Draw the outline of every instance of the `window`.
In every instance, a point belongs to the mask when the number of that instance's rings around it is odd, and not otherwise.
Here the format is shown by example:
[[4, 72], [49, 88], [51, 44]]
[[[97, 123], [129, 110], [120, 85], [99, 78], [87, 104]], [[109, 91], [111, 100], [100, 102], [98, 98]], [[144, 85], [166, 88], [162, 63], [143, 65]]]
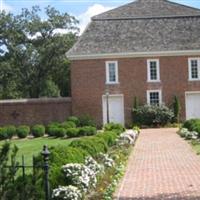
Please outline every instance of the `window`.
[[155, 59], [157, 60], [147, 60], [147, 66], [148, 70], [147, 68], [148, 74], [148, 82], [159, 82], [160, 80], [160, 75], [159, 64], [159, 60]]
[[107, 84], [111, 84], [115, 83], [114, 84], [118, 83], [118, 62], [116, 61], [107, 61], [106, 64], [106, 82]]
[[161, 91], [159, 90], [149, 90], [151, 91], [147, 91], [147, 103], [150, 105], [160, 105], [162, 101], [161, 96]]
[[200, 80], [200, 58], [190, 58], [189, 61], [189, 80]]

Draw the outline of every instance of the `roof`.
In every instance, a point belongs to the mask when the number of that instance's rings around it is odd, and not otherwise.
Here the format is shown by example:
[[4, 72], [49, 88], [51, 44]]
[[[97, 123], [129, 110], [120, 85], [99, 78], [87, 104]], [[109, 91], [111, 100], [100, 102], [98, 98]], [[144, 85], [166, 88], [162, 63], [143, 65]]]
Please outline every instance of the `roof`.
[[200, 10], [164, 0], [137, 0], [134, 2], [93, 17], [91, 22], [76, 44], [73, 47], [67, 54], [69, 58], [81, 56], [87, 56], [94, 55], [127, 53], [148, 52], [173, 51], [196, 50], [200, 50]]
[[98, 19], [98, 20], [105, 19], [111, 19], [140, 18], [164, 17], [183, 16], [200, 15], [200, 11], [199, 9], [167, 1], [168, 0], [136, 0], [136, 1], [106, 12], [102, 14], [93, 17], [93, 20]]

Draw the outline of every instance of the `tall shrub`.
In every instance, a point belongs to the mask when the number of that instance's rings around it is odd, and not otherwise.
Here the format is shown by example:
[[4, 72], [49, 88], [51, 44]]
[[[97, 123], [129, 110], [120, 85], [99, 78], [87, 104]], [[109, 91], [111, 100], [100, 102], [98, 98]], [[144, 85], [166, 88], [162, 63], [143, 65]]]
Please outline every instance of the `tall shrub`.
[[173, 105], [174, 118], [174, 122], [178, 122], [177, 123], [181, 120], [179, 118], [180, 116], [179, 117], [180, 113], [180, 108], [181, 110], [180, 102], [177, 96], [174, 96]]

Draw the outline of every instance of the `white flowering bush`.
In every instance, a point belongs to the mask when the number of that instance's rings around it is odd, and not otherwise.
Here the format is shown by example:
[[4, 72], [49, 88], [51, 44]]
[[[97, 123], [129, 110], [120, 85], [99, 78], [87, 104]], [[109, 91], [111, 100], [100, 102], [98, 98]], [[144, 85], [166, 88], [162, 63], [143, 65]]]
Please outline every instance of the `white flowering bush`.
[[62, 169], [64, 173], [66, 178], [69, 183], [78, 187], [84, 192], [88, 192], [88, 191], [91, 187], [95, 187], [97, 182], [97, 176], [103, 169], [103, 167], [96, 162], [92, 157], [89, 157], [85, 159], [85, 164], [68, 164], [63, 166]]
[[96, 175], [97, 175], [103, 171], [103, 166], [99, 164], [91, 157], [87, 157], [85, 161], [85, 165], [92, 170], [95, 174]]
[[57, 188], [53, 190], [52, 197], [55, 200], [82, 200], [83, 198], [81, 191], [76, 187], [74, 186], [70, 185], [68, 186], [60, 186]]
[[115, 165], [113, 164], [115, 164], [113, 159], [108, 156], [110, 155], [101, 153], [100, 152], [99, 157], [105, 168], [106, 167], [111, 167]]
[[181, 130], [180, 128], [179, 134], [180, 136], [185, 138], [188, 139], [197, 139], [198, 137], [198, 133], [194, 131], [190, 131], [186, 128], [182, 128]]
[[187, 128], [183, 128], [181, 129], [180, 129], [179, 133], [181, 137], [186, 137], [187, 134], [188, 136], [189, 132]]

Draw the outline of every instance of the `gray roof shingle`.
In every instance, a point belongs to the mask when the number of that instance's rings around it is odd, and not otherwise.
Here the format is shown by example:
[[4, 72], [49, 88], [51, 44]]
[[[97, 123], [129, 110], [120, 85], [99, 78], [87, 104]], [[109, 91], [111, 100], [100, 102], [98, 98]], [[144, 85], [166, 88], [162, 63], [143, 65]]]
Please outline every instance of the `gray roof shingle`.
[[[87, 55], [114, 53], [152, 52], [165, 51], [192, 50], [200, 50], [200, 15], [197, 16], [200, 10], [180, 5], [163, 0], [137, 0], [137, 1], [94, 17], [92, 21], [86, 30], [79, 39], [77, 43], [73, 47], [67, 54], [69, 56]], [[128, 9], [127, 13], [123, 12]], [[155, 17], [156, 10], [158, 11]], [[141, 7], [137, 5], [143, 5]]]

